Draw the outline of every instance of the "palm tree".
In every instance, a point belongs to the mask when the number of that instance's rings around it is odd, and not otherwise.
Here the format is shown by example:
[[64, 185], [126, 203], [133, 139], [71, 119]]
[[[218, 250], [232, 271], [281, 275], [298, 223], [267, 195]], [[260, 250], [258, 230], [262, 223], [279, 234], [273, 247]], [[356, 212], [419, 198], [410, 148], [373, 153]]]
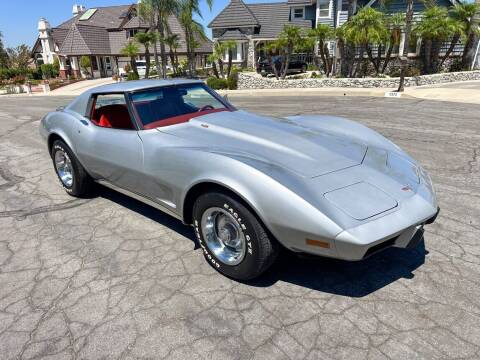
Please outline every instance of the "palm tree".
[[279, 38], [275, 41], [273, 46], [277, 47], [279, 54], [282, 58], [282, 63], [280, 71], [280, 75], [281, 79], [285, 79], [288, 69], [291, 56], [295, 50], [304, 46], [306, 38], [302, 28], [295, 26], [285, 25], [282, 31], [279, 35]]
[[153, 33], [147, 32], [143, 32], [143, 31], [135, 34], [135, 40], [140, 44], [144, 46], [145, 50], [146, 69], [145, 74], [145, 78], [149, 79], [150, 67], [150, 51], [149, 49], [152, 44], [155, 37]]
[[410, 38], [413, 19], [413, 0], [407, 0], [407, 4], [405, 16], [404, 42], [403, 51], [399, 56], [401, 67], [400, 75], [399, 86], [397, 90], [399, 92], [404, 92], [404, 84], [406, 71], [408, 64], [408, 46]]
[[[198, 47], [198, 40], [208, 40], [202, 25], [198, 21], [194, 20], [194, 14], [201, 18], [202, 18], [200, 7], [199, 0], [184, 0], [180, 7], [179, 21], [185, 33], [187, 52], [187, 57], [190, 76], [193, 75], [195, 71], [195, 48]], [[213, 0], [205, 0], [210, 10], [212, 10]]]
[[405, 25], [405, 19], [403, 13], [396, 13], [387, 17], [387, 26], [390, 32], [390, 37], [387, 44], [388, 48], [385, 56], [385, 60], [381, 69], [382, 74], [385, 72], [390, 61], [393, 50], [395, 47], [399, 46], [401, 37], [402, 30]]
[[179, 0], [151, 0], [153, 4], [153, 9], [155, 10], [157, 17], [157, 28], [159, 35], [160, 49], [160, 53], [162, 65], [162, 74], [163, 78], [166, 78], [167, 66], [167, 55], [165, 47], [165, 40], [166, 36], [170, 33], [168, 22], [170, 16], [178, 13], [180, 6]]
[[230, 75], [232, 67], [233, 54], [233, 50], [237, 48], [237, 44], [236, 42], [232, 40], [227, 40], [229, 41], [223, 41], [222, 43], [226, 50], [228, 54], [228, 60], [226, 77], [228, 78]]
[[328, 77], [331, 72], [333, 63], [328, 49], [327, 41], [328, 41], [334, 38], [334, 30], [327, 24], [318, 24], [316, 28], [309, 31], [308, 36], [312, 39], [318, 44], [318, 48], [322, 61], [324, 73]]
[[158, 54], [157, 43], [159, 37], [156, 31], [157, 27], [157, 16], [155, 8], [154, 0], [144, 0], [138, 3], [138, 14], [140, 18], [146, 22], [149, 26], [149, 33], [151, 34], [152, 38], [154, 57], [157, 74], [158, 78], [162, 77], [161, 76], [161, 71], [159, 58]]
[[129, 43], [125, 45], [125, 47], [121, 49], [121, 54], [126, 56], [130, 58], [130, 63], [132, 70], [137, 78], [138, 76], [138, 72], [136, 64], [136, 58], [138, 55], [139, 51], [139, 47], [135, 42], [131, 41]]
[[180, 46], [179, 41], [179, 35], [177, 34], [170, 34], [170, 35], [166, 37], [165, 42], [169, 47], [170, 52], [169, 52], [174, 74], [177, 74], [178, 60], [177, 50]]
[[462, 67], [467, 70], [473, 61], [474, 51], [474, 47], [476, 40], [480, 32], [479, 26], [480, 18], [480, 2], [474, 3], [469, 3], [463, 2], [456, 5], [452, 8], [450, 16], [457, 21], [461, 30], [454, 35], [449, 50], [448, 55], [452, 52], [460, 37], [462, 36], [464, 40], [464, 48], [462, 56]]
[[367, 52], [367, 56], [374, 67], [377, 74], [380, 72], [378, 61], [375, 61], [371, 47], [372, 43], [380, 46], [385, 43], [388, 36], [388, 31], [386, 26], [385, 15], [381, 12], [369, 7], [364, 7], [346, 23], [345, 36], [350, 42], [360, 47], [359, 66], [362, 62], [364, 52]]
[[423, 11], [421, 20], [414, 28], [414, 32], [417, 36], [421, 37], [424, 44], [424, 72], [428, 74], [438, 72], [440, 63], [439, 60], [439, 55], [442, 44], [457, 33], [459, 31], [458, 22], [448, 16], [448, 12], [446, 8], [436, 6], [432, 6]]

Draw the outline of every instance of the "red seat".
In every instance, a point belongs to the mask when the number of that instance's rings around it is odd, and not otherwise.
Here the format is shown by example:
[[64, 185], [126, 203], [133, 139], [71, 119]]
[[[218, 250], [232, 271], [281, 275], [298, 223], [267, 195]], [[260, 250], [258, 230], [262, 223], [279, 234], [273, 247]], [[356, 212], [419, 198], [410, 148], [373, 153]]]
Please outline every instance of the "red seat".
[[133, 130], [134, 128], [126, 105], [118, 104], [114, 104], [112, 105], [107, 105], [95, 110], [94, 114], [93, 119], [99, 126], [104, 127], [119, 129], [128, 129]]

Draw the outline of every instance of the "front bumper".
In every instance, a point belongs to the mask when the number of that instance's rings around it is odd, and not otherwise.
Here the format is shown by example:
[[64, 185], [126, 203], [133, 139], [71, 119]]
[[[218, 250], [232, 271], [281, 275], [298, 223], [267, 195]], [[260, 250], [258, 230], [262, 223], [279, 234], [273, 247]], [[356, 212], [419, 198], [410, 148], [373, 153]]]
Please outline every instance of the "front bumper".
[[[356, 228], [344, 231], [335, 238], [335, 244], [338, 257], [347, 260], [362, 260], [389, 247], [410, 248], [416, 247], [423, 237], [423, 226], [435, 222], [440, 210], [438, 207], [435, 212], [419, 222], [414, 224], [389, 233], [382, 230], [382, 219], [365, 224]], [[387, 224], [392, 220], [389, 218]], [[375, 231], [370, 231], [374, 229], [375, 227]]]

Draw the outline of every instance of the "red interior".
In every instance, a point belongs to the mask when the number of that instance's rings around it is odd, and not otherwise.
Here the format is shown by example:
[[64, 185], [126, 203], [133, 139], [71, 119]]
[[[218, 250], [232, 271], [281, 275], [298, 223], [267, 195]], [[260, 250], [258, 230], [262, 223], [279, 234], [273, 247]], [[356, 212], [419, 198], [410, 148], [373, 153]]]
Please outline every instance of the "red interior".
[[191, 119], [200, 116], [212, 113], [223, 111], [230, 111], [224, 107], [219, 109], [210, 109], [181, 115], [160, 120], [144, 125], [144, 129], [150, 129], [182, 123], [187, 122]]
[[113, 104], [104, 106], [98, 109], [94, 109], [92, 116], [92, 121], [99, 126], [103, 127], [121, 129], [126, 129], [133, 130], [134, 128], [126, 105], [122, 104]]

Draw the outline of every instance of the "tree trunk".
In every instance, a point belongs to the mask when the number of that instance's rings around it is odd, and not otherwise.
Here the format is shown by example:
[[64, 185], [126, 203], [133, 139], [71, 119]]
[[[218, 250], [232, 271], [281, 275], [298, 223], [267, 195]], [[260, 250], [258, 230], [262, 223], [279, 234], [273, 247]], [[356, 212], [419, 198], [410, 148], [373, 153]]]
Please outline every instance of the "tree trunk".
[[224, 64], [222, 59], [220, 59], [218, 60], [219, 64], [220, 74], [222, 78], [225, 78], [224, 71]]
[[462, 68], [465, 70], [470, 69], [472, 65], [475, 56], [475, 52], [477, 47], [477, 42], [479, 41], [479, 37], [471, 30], [471, 31], [467, 38], [462, 56]]
[[377, 76], [379, 72], [378, 64], [373, 57], [373, 53], [371, 48], [368, 44], [366, 48], [367, 55], [370, 61], [374, 67], [376, 74]]
[[133, 72], [136, 76], [137, 77], [139, 76], [138, 73], [135, 57], [131, 55], [130, 62], [132, 69]]
[[390, 39], [390, 43], [389, 47], [385, 56], [385, 60], [381, 70], [382, 75], [386, 70], [389, 63], [391, 59], [391, 55], [394, 47], [395, 47], [395, 40], [393, 34]]
[[442, 59], [439, 65], [439, 68], [441, 68], [448, 57], [450, 56], [458, 42], [460, 38], [460, 33], [456, 33], [453, 37], [451, 41], [450, 45]]
[[232, 66], [232, 60], [233, 54], [232, 49], [229, 48], [228, 51], [228, 58], [227, 75], [227, 79], [230, 75]]
[[439, 56], [442, 43], [442, 41], [441, 41], [437, 39], [437, 40], [432, 41], [431, 60], [431, 69], [432, 73], [438, 73], [439, 71]]
[[324, 44], [323, 41], [320, 41], [319, 44], [320, 57], [321, 57], [323, 65], [325, 75], [328, 77], [328, 67], [327, 60], [325, 54]]
[[150, 68], [150, 52], [148, 47], [146, 45], [145, 47], [145, 53], [146, 67], [145, 78], [147, 79], [149, 78]]
[[433, 73], [432, 72], [432, 40], [430, 39], [425, 39], [424, 46], [424, 73], [429, 74]]
[[220, 78], [216, 64], [216, 63], [214, 60], [212, 63], [212, 67], [214, 75], [216, 78]]
[[167, 62], [165, 45], [164, 41], [165, 37], [165, 32], [163, 15], [159, 13], [158, 20], [158, 30], [160, 37], [159, 42], [160, 40], [160, 52], [162, 68], [162, 76], [165, 80], [166, 76], [166, 68]]
[[400, 56], [401, 66], [399, 86], [397, 90], [399, 92], [404, 92], [404, 86], [406, 70], [408, 65], [409, 38], [410, 38], [412, 24], [413, 16], [413, 0], [407, 0], [406, 16], [405, 21], [405, 36], [403, 52], [402, 56]]

